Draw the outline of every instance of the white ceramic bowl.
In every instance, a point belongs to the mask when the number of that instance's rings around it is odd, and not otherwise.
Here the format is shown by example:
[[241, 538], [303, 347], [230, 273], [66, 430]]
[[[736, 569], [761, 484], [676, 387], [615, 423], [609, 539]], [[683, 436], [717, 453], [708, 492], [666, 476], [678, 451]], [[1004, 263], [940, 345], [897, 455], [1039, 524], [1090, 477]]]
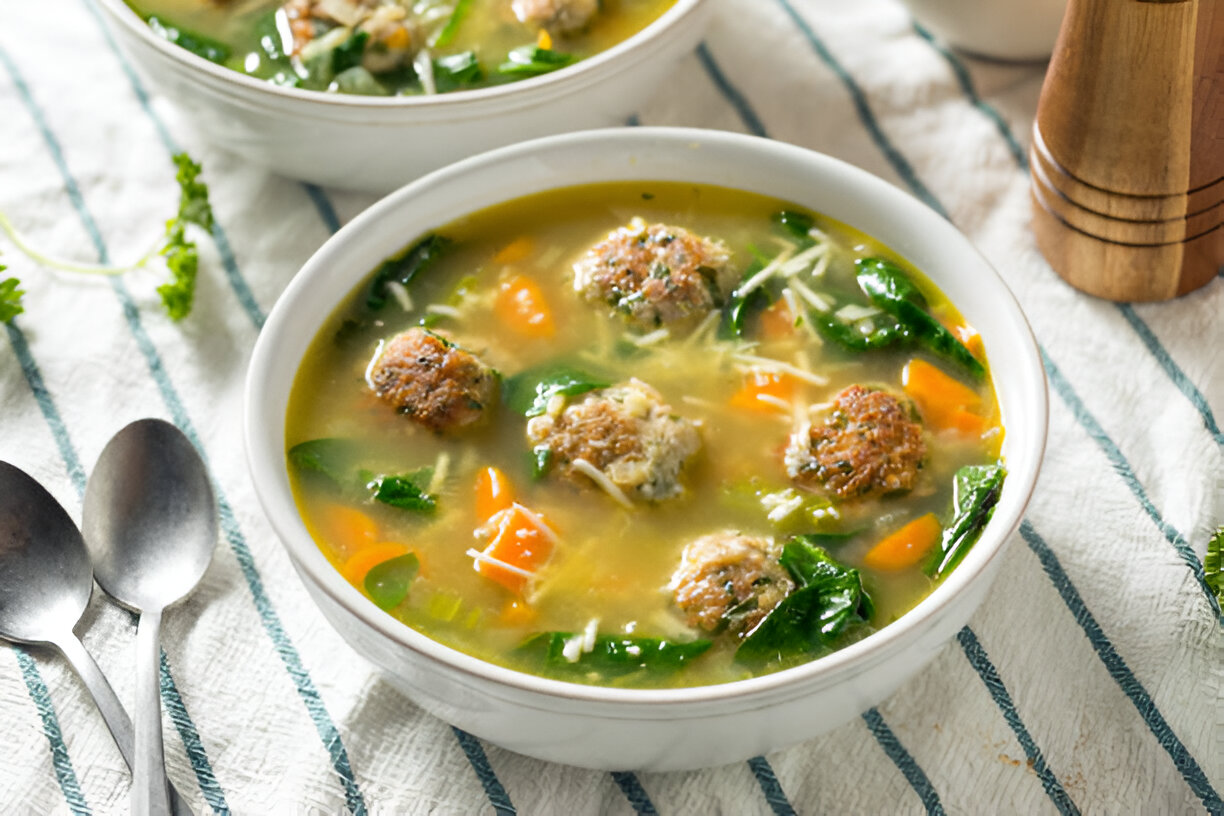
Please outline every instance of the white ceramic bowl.
[[680, 0], [651, 25], [614, 47], [554, 73], [494, 87], [429, 96], [377, 97], [324, 93], [277, 86], [209, 62], [159, 37], [121, 0], [99, 0], [119, 44], [160, 92], [180, 107], [204, 138], [253, 162], [292, 177], [324, 185], [385, 193], [427, 172], [479, 152], [533, 138], [571, 131], [621, 125], [662, 82], [675, 63], [701, 41], [713, 0]]
[[[543, 139], [481, 155], [432, 174], [383, 199], [337, 233], [308, 262], [279, 299], [258, 339], [248, 375], [245, 423], [248, 458], [258, 496], [310, 594], [331, 623], [355, 650], [375, 663], [415, 702], [450, 723], [506, 748], [543, 759], [594, 768], [669, 770], [710, 766], [740, 760], [804, 740], [837, 725], [881, 701], [934, 655], [966, 622], [985, 596], [1034, 486], [1046, 438], [1047, 388], [1033, 337], [1011, 293], [965, 237], [932, 210], [882, 180], [830, 157], [773, 141], [714, 131], [645, 128], [592, 131]], [[420, 235], [478, 209], [545, 189], [615, 180], [666, 180], [715, 184], [775, 196], [833, 216], [881, 240], [922, 269], [980, 331], [991, 362], [1006, 435], [1003, 450], [1009, 474], [993, 518], [966, 559], [917, 608], [875, 634], [814, 662], [767, 676], [722, 685], [670, 690], [631, 690], [589, 687], [531, 676], [477, 660], [431, 640], [379, 610], [329, 565], [303, 525], [290, 492], [285, 451], [285, 406], [304, 351], [333, 309], [380, 261]]]

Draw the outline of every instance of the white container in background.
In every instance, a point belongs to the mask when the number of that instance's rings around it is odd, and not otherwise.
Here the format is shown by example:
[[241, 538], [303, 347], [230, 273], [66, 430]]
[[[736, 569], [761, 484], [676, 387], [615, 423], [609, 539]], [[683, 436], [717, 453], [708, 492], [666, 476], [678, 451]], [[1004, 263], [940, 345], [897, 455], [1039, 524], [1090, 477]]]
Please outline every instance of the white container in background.
[[1007, 61], [1036, 61], [1048, 59], [1052, 53], [1068, 0], [903, 0], [919, 23], [945, 43], [973, 55]]

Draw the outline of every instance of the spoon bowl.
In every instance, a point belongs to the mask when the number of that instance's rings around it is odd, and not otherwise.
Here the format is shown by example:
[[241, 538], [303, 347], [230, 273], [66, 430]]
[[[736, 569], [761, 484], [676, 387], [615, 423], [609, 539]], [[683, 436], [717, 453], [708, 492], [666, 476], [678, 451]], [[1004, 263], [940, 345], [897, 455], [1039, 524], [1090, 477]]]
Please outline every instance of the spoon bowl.
[[217, 536], [216, 502], [204, 463], [188, 439], [174, 426], [159, 419], [142, 419], [123, 428], [104, 448], [89, 480], [84, 498], [83, 527], [98, 583], [116, 601], [141, 615], [137, 632], [137, 673], [135, 723], [135, 764], [133, 768], [133, 814], [165, 814], [169, 809], [164, 762], [158, 677], [160, 621], [165, 608], [184, 598], [198, 583], [210, 563]]
[[21, 470], [5, 462], [0, 462], [0, 637], [19, 642], [52, 642], [51, 634], [69, 633], [84, 612], [92, 593], [93, 580], [89, 557], [79, 529], [56, 499], [36, 481]]

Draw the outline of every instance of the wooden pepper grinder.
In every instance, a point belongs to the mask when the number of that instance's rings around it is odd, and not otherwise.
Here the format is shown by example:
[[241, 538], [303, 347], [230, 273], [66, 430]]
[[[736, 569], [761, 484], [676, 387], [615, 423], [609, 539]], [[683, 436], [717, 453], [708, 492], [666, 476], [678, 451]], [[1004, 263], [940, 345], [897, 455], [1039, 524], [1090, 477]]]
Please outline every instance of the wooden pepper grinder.
[[1145, 301], [1170, 299], [1205, 285], [1224, 268], [1224, 0], [1070, 0], [1042, 91], [1030, 151], [1034, 227], [1039, 247], [1054, 269], [1070, 284], [1090, 294], [1114, 300]]

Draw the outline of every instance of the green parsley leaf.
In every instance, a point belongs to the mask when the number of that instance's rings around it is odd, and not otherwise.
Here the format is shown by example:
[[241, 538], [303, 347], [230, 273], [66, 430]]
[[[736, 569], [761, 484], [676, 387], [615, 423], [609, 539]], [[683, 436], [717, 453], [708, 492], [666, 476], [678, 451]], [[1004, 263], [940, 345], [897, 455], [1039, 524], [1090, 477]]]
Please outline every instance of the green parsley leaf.
[[[16, 278], [8, 278], [0, 282], [0, 322], [8, 323], [19, 314], [23, 312], [22, 297], [26, 292], [17, 288], [21, 282]], [[0, 265], [0, 271], [4, 270], [6, 266]]]
[[1219, 605], [1224, 607], [1224, 526], [1221, 526], [1209, 540], [1204, 563], [1205, 578], [1208, 586], [1215, 594]]

